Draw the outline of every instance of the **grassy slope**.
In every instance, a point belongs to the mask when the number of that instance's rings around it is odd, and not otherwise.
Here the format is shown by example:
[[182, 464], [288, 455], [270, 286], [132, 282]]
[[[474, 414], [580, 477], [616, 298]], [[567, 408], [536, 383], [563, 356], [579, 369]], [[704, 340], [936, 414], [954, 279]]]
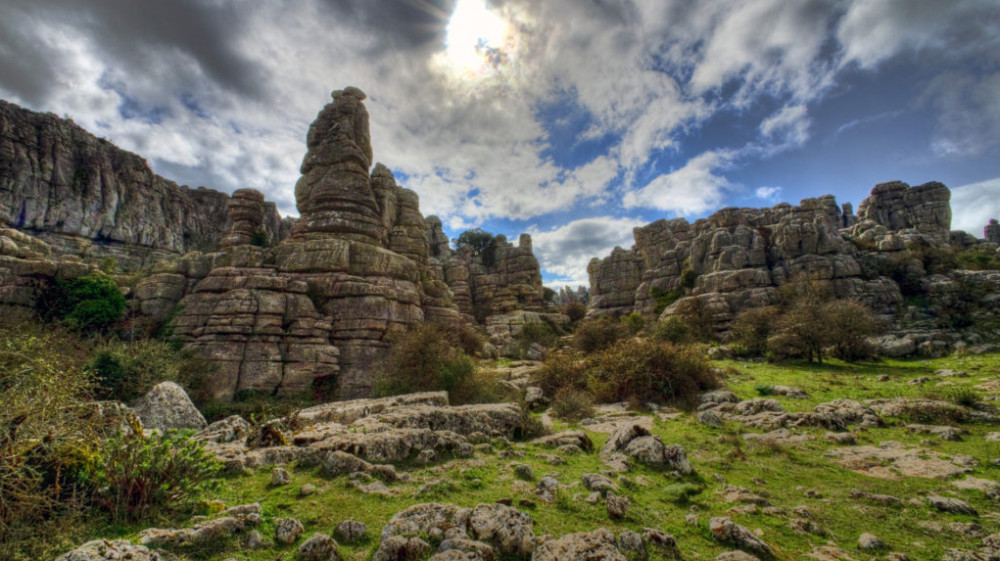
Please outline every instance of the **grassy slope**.
[[[998, 531], [997, 504], [980, 492], [955, 489], [947, 481], [910, 478], [894, 480], [870, 478], [839, 467], [823, 455], [835, 446], [824, 441], [822, 428], [804, 430], [818, 438], [802, 445], [754, 446], [732, 436], [737, 427], [713, 428], [699, 425], [689, 413], [674, 419], [654, 422], [654, 430], [665, 442], [682, 444], [698, 473], [679, 481], [665, 474], [638, 466], [629, 472], [622, 491], [634, 501], [624, 522], [610, 521], [601, 502], [594, 506], [572, 496], [588, 494], [579, 482], [582, 473], [602, 471], [597, 453], [567, 457], [568, 465], [554, 467], [534, 455], [553, 451], [517, 443], [513, 449], [525, 452], [524, 458], [500, 458], [495, 453], [425, 467], [407, 466], [412, 482], [390, 484], [394, 497], [366, 496], [349, 485], [346, 477], [323, 478], [316, 469], [293, 469], [293, 484], [275, 489], [268, 485], [270, 470], [224, 479], [215, 495], [229, 505], [260, 501], [267, 519], [260, 531], [268, 538], [273, 536], [273, 518], [292, 516], [302, 520], [309, 536], [314, 530], [331, 534], [338, 521], [355, 518], [368, 524], [369, 538], [364, 543], [341, 545], [346, 559], [366, 559], [377, 545], [377, 535], [393, 514], [417, 502], [446, 502], [469, 506], [505, 498], [535, 500], [535, 508], [523, 508], [535, 521], [535, 533], [554, 535], [603, 527], [613, 530], [657, 527], [675, 535], [685, 559], [710, 559], [728, 548], [713, 541], [707, 532], [708, 519], [738, 505], [725, 504], [719, 492], [725, 482], [765, 495], [771, 505], [785, 510], [785, 518], [757, 513], [732, 515], [738, 523], [762, 532], [763, 539], [778, 550], [780, 559], [801, 559], [815, 547], [833, 541], [856, 560], [883, 559], [885, 551], [876, 555], [856, 549], [857, 538], [864, 531], [872, 532], [912, 559], [939, 559], [946, 547], [974, 548], [980, 539], [965, 537], [948, 529], [951, 522], [979, 522], [986, 534]], [[1000, 381], [1000, 355], [922, 361], [887, 361], [875, 364], [777, 365], [736, 362], [719, 363], [730, 372], [729, 386], [742, 398], [758, 397], [759, 385], [792, 385], [810, 393], [808, 400], [775, 397], [790, 411], [811, 409], [815, 404], [843, 397], [859, 398], [940, 395], [957, 387], [971, 388], [986, 381]], [[1000, 470], [988, 461], [1000, 457], [1000, 443], [984, 441], [983, 435], [1000, 427], [971, 425], [962, 442], [947, 442], [892, 426], [860, 432], [859, 445], [895, 440], [940, 452], [969, 454], [980, 462], [971, 476], [1000, 480]], [[221, 542], [211, 549], [183, 552], [193, 559], [294, 559], [295, 547], [242, 552], [236, 540]], [[531, 464], [538, 478], [550, 472], [565, 486], [555, 504], [542, 503], [531, 492], [534, 484], [515, 480], [510, 467], [514, 462]], [[981, 514], [977, 517], [936, 513], [924, 505], [905, 502], [932, 492], [956, 496], [971, 503]], [[788, 527], [793, 508], [805, 504], [828, 535], [800, 534]], [[853, 488], [903, 498], [902, 506], [882, 506], [855, 501], [848, 495]], [[942, 367], [968, 371], [969, 378], [936, 378], [933, 373]], [[301, 499], [297, 489], [309, 482], [321, 491]], [[944, 524], [944, 532], [922, 528], [919, 520]], [[416, 494], [421, 484], [441, 479], [431, 492]], [[908, 380], [929, 375], [933, 380], [923, 385], [907, 385]], [[608, 435], [589, 433], [598, 450]], [[685, 524], [686, 514], [698, 514], [698, 526]], [[975, 390], [986, 399], [996, 396], [996, 391]], [[691, 486], [702, 490], [688, 500]], [[881, 373], [890, 376], [890, 381], [875, 381]], [[807, 496], [808, 489], [820, 492], [818, 497]], [[935, 386], [944, 380], [956, 386]], [[134, 538], [125, 527], [118, 532]]]

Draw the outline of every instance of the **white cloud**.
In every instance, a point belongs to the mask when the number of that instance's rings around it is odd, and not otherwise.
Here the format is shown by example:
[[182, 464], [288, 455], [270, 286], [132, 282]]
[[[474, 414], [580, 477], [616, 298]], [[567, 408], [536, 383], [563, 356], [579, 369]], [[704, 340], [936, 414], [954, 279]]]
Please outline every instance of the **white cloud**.
[[763, 186], [755, 189], [755, 196], [760, 199], [768, 201], [773, 201], [777, 200], [783, 188], [774, 186]]
[[615, 246], [630, 247], [634, 244], [633, 228], [645, 225], [646, 221], [636, 218], [619, 218], [608, 216], [602, 216], [576, 220], [554, 229], [541, 231], [536, 228], [529, 228], [528, 232], [532, 235], [533, 249], [542, 269], [550, 273], [563, 277], [563, 280], [546, 284], [552, 286], [575, 285], [588, 285], [587, 266], [592, 258], [610, 253]]
[[717, 170], [727, 167], [732, 161], [734, 153], [725, 151], [708, 151], [688, 161], [685, 166], [668, 174], [658, 176], [641, 189], [626, 193], [623, 199], [624, 208], [632, 208], [636, 207], [651, 208], [674, 213], [681, 216], [699, 213], [715, 208], [721, 204], [725, 190], [735, 187], [726, 177], [716, 174]]
[[952, 221], [952, 229], [966, 231], [980, 238], [983, 238], [983, 229], [990, 219], [1000, 219], [1000, 177], [961, 186], [952, 189], [951, 203], [953, 216]]
[[811, 122], [807, 109], [804, 105], [785, 106], [763, 120], [759, 126], [759, 131], [763, 139], [764, 152], [768, 155], [774, 155], [785, 150], [803, 147], [809, 138], [809, 129]]

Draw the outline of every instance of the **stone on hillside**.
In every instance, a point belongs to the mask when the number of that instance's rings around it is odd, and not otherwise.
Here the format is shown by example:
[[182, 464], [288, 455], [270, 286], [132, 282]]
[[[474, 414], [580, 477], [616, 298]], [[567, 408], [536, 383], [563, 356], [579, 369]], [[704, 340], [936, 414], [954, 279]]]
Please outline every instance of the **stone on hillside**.
[[959, 499], [934, 495], [927, 496], [927, 501], [930, 506], [942, 512], [957, 514], [962, 514], [974, 516], [978, 516], [978, 512], [970, 505], [966, 502]]
[[202, 430], [206, 427], [207, 423], [202, 415], [191, 401], [186, 392], [176, 383], [167, 381], [159, 384], [152, 389], [143, 397], [131, 405], [141, 419], [144, 428], [153, 430], [188, 429]]
[[625, 530], [618, 535], [617, 542], [618, 548], [623, 552], [627, 554], [632, 554], [640, 558], [646, 558], [646, 548], [642, 537], [639, 533], [629, 530]]
[[535, 481], [535, 475], [533, 469], [530, 465], [526, 464], [518, 464], [513, 467], [514, 474], [517, 478], [528, 481]]
[[438, 549], [438, 553], [431, 557], [429, 561], [494, 561], [496, 558], [493, 548], [489, 545], [480, 541], [460, 538], [455, 538], [442, 541]]
[[617, 495], [617, 494], [610, 490], [606, 493], [605, 500], [606, 509], [612, 520], [619, 520], [625, 518], [630, 500], [626, 497]]
[[141, 531], [139, 535], [140, 542], [144, 545], [169, 546], [195, 546], [213, 542], [219, 539], [228, 537], [259, 524], [261, 520], [259, 514], [253, 512], [244, 515], [226, 516], [200, 522], [189, 528], [177, 529], [167, 529], [151, 528]]
[[868, 532], [862, 533], [858, 539], [858, 545], [859, 549], [869, 551], [884, 549], [888, 547], [886, 543], [876, 536]]
[[468, 537], [467, 530], [471, 509], [459, 507], [455, 505], [435, 503], [421, 503], [409, 507], [395, 514], [383, 529], [381, 536], [383, 543], [387, 539], [394, 536]]
[[362, 538], [367, 533], [367, 527], [363, 522], [355, 520], [345, 520], [347, 521], [342, 521], [336, 526], [335, 533], [343, 542], [354, 542]]
[[270, 484], [273, 486], [283, 486], [289, 484], [291, 481], [291, 477], [288, 471], [282, 468], [274, 468], [271, 473]]
[[607, 529], [601, 528], [587, 533], [576, 533], [564, 535], [556, 539], [551, 539], [539, 545], [532, 557], [532, 561], [626, 561], [626, 558], [617, 547], [615, 536]]
[[391, 536], [382, 540], [378, 548], [372, 558], [372, 561], [417, 561], [422, 558], [425, 554], [431, 550], [431, 546], [423, 540], [417, 537], [408, 538], [401, 536]]
[[562, 432], [538, 438], [532, 441], [532, 442], [541, 446], [552, 448], [559, 448], [563, 446], [572, 446], [583, 451], [589, 451], [593, 450], [593, 443], [584, 431], [565, 431]]
[[298, 552], [299, 558], [305, 561], [339, 561], [340, 557], [337, 544], [330, 536], [317, 532], [300, 545]]
[[544, 476], [538, 483], [535, 489], [535, 493], [539, 495], [540, 499], [546, 502], [554, 502], [559, 486], [558, 480], [550, 476]]
[[280, 518], [275, 521], [275, 541], [280, 544], [286, 545], [290, 545], [295, 542], [298, 537], [306, 530], [301, 522], [294, 518]]
[[132, 561], [177, 561], [177, 557], [169, 552], [160, 550], [151, 550], [141, 545], [133, 545], [127, 540], [117, 540], [111, 541], [101, 539], [88, 542], [56, 558], [56, 561], [117, 561], [125, 559]]
[[604, 495], [609, 491], [618, 491], [618, 486], [605, 475], [593, 473], [586, 473], [582, 475], [582, 481], [584, 485], [588, 490], [600, 493]]
[[715, 557], [713, 561], [760, 561], [758, 557], [742, 551], [737, 550], [722, 553]]
[[508, 506], [497, 504], [480, 504], [473, 508], [469, 518], [468, 527], [468, 533], [474, 539], [491, 544], [503, 554], [523, 556], [531, 553], [535, 547], [535, 538], [532, 527], [533, 521], [528, 515]]
[[709, 528], [713, 537], [723, 543], [728, 543], [763, 557], [774, 557], [774, 552], [771, 547], [761, 540], [748, 529], [735, 523], [728, 517], [715, 517], [710, 520]]

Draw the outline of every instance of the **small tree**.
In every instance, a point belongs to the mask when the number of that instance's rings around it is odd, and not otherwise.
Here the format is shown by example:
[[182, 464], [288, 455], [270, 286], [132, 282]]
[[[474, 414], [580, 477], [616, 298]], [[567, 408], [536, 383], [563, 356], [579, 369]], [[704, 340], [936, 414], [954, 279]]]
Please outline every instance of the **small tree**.
[[57, 276], [48, 288], [44, 291], [39, 300], [39, 309], [44, 317], [63, 321], [70, 327], [82, 331], [106, 329], [121, 320], [126, 308], [126, 302], [124, 296], [114, 280], [103, 274], [92, 274], [70, 280]]
[[479, 228], [463, 231], [454, 241], [455, 248], [470, 247], [474, 255], [483, 256], [492, 251], [495, 245], [495, 237], [494, 235]]
[[878, 334], [881, 330], [879, 320], [869, 308], [861, 302], [848, 300], [840, 300], [827, 303], [823, 308], [822, 318], [827, 328], [829, 342], [833, 347], [835, 356], [849, 362], [870, 358], [875, 355], [875, 349], [868, 341], [868, 337]]
[[714, 315], [704, 299], [697, 297], [691, 297], [681, 301], [677, 304], [676, 313], [689, 327], [691, 336], [696, 340], [700, 342], [710, 342], [716, 340], [715, 325], [715, 320]]
[[730, 339], [737, 353], [746, 356], [763, 356], [768, 348], [768, 340], [776, 330], [780, 314], [780, 309], [773, 307], [765, 307], [761, 308], [752, 308], [740, 314], [731, 326]]

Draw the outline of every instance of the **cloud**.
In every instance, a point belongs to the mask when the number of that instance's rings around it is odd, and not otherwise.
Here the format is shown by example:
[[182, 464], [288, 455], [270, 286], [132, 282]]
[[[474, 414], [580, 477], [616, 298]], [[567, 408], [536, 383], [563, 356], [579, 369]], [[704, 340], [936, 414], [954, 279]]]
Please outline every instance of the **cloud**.
[[592, 257], [609, 254], [615, 246], [630, 247], [634, 244], [632, 229], [644, 225], [646, 221], [636, 218], [618, 218], [610, 216], [602, 216], [576, 220], [544, 232], [532, 227], [528, 229], [533, 241], [533, 249], [542, 269], [562, 278], [546, 284], [551, 286], [570, 285], [588, 285], [587, 266]]
[[952, 209], [952, 229], [963, 230], [981, 238], [983, 237], [983, 229], [990, 219], [1000, 219], [1000, 177], [984, 181], [960, 186], [952, 189], [951, 203]]
[[769, 156], [791, 149], [803, 147], [809, 138], [809, 129], [811, 122], [807, 109], [804, 105], [795, 105], [782, 108], [763, 120], [759, 126], [759, 131], [763, 140], [764, 152]]
[[923, 102], [932, 106], [936, 115], [936, 131], [931, 145], [934, 152], [940, 156], [972, 156], [991, 151], [1000, 145], [1000, 98], [997, 94], [1000, 90], [1000, 72], [979, 74], [956, 72], [950, 72], [934, 78], [923, 95]]
[[734, 153], [725, 151], [708, 151], [688, 161], [683, 167], [668, 174], [658, 176], [641, 189], [626, 193], [623, 199], [624, 208], [651, 208], [674, 213], [681, 216], [699, 213], [718, 207], [723, 199], [724, 191], [735, 186], [725, 177], [717, 174], [717, 170], [727, 167], [733, 161]]
[[768, 201], [773, 201], [777, 200], [783, 188], [774, 186], [763, 186], [755, 189], [755, 197]]

